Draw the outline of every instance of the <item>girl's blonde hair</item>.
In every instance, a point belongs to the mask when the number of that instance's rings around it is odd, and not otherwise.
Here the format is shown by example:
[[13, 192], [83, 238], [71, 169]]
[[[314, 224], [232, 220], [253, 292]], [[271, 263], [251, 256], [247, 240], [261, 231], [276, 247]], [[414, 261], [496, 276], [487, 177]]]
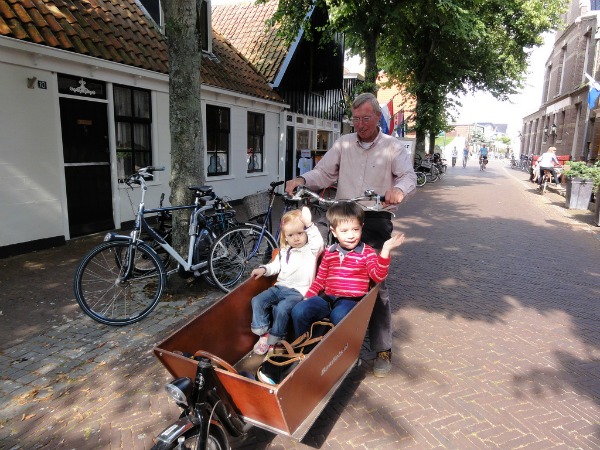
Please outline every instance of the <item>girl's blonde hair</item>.
[[285, 236], [285, 234], [283, 230], [285, 225], [295, 220], [300, 221], [301, 215], [301, 210], [292, 210], [287, 212], [282, 216], [280, 226], [280, 248], [284, 248], [288, 246]]

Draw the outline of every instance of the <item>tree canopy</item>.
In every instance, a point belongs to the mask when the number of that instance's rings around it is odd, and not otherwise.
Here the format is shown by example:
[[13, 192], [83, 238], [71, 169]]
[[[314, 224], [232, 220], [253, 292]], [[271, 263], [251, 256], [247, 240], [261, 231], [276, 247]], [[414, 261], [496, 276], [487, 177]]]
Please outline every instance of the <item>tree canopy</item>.
[[347, 47], [352, 54], [361, 56], [365, 63], [365, 79], [368, 90], [376, 90], [375, 79], [380, 70], [384, 70], [391, 82], [417, 101], [413, 119], [417, 133], [417, 147], [421, 146], [426, 131], [436, 134], [447, 125], [449, 112], [454, 105], [450, 95], [485, 89], [502, 100], [520, 89], [526, 72], [529, 49], [542, 44], [542, 34], [557, 27], [568, 0], [424, 0], [420, 1], [366, 0], [281, 0], [272, 22], [279, 24], [281, 34], [292, 40], [302, 27], [311, 36], [309, 16], [312, 8], [325, 8], [328, 12], [331, 22], [320, 30], [326, 37], [336, 33], [344, 33]]

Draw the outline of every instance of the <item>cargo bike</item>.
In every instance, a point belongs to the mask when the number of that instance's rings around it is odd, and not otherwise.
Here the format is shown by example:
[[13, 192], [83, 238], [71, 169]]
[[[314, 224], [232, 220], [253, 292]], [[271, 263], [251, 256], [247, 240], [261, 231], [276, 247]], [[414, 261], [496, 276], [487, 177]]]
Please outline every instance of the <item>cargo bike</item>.
[[183, 410], [181, 416], [158, 436], [153, 449], [229, 449], [231, 442], [241, 439], [252, 426], [299, 440], [303, 438], [337, 389], [356, 364], [379, 287], [375, 285], [343, 320], [330, 331], [279, 384], [267, 384], [251, 378], [264, 358], [252, 353], [256, 337], [250, 330], [252, 314], [251, 298], [274, 284], [276, 277], [262, 277], [258, 279], [248, 279], [156, 346], [154, 350], [155, 355], [176, 380], [166, 385], [167, 392]]

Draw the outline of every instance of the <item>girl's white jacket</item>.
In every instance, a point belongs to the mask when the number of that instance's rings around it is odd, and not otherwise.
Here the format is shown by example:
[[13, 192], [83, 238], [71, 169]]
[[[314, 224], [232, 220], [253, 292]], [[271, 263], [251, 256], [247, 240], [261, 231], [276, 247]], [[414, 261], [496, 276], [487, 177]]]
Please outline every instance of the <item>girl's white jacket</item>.
[[300, 248], [285, 247], [280, 250], [279, 254], [270, 263], [260, 266], [266, 269], [265, 277], [278, 274], [277, 280], [275, 284], [286, 287], [296, 289], [304, 296], [315, 277], [316, 272], [317, 260], [324, 248], [324, 241], [318, 228], [314, 223], [306, 229], [308, 239], [306, 244]]

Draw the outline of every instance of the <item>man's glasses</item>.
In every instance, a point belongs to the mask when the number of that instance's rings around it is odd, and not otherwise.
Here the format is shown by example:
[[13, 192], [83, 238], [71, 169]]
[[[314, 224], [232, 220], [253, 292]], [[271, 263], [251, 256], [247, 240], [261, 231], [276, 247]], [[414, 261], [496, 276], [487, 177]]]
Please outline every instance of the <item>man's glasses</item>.
[[352, 123], [355, 124], [359, 124], [362, 120], [362, 123], [367, 124], [368, 124], [373, 117], [374, 116], [366, 116], [362, 117], [353, 117], [352, 119]]

